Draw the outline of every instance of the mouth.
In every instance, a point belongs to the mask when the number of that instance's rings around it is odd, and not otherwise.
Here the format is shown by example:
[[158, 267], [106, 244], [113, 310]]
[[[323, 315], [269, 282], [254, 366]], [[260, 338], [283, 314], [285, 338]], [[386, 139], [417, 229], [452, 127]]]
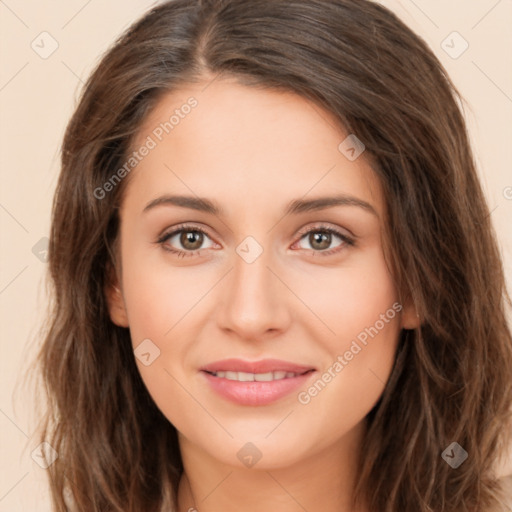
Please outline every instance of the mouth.
[[206, 372], [215, 377], [220, 378], [224, 378], [228, 380], [243, 382], [269, 382], [279, 380], [294, 378], [314, 371], [315, 370], [311, 369], [301, 373], [282, 371], [278, 371], [262, 373], [239, 372], [231, 371]]
[[206, 379], [212, 390], [223, 398], [240, 405], [258, 406], [270, 404], [290, 394], [299, 387], [305, 384], [316, 371], [315, 368], [280, 360], [268, 359], [252, 362], [236, 359], [230, 359], [212, 363], [201, 368], [200, 372]]

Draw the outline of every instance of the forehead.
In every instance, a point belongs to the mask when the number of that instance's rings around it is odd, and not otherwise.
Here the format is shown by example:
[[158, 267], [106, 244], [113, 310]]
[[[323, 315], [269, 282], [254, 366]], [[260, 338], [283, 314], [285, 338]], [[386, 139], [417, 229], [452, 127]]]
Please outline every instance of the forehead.
[[383, 208], [379, 184], [364, 152], [355, 161], [347, 158], [346, 148], [353, 136], [344, 130], [333, 114], [304, 98], [292, 92], [243, 85], [233, 80], [224, 79], [206, 83], [189, 84], [162, 96], [141, 127], [132, 144], [132, 150], [136, 151], [146, 145], [151, 148], [131, 172], [127, 194], [148, 198], [162, 192], [179, 191], [204, 197], [214, 195], [221, 201], [236, 197], [245, 205], [255, 204], [258, 198], [282, 198], [284, 202], [308, 195], [349, 193], [373, 204], [378, 211]]

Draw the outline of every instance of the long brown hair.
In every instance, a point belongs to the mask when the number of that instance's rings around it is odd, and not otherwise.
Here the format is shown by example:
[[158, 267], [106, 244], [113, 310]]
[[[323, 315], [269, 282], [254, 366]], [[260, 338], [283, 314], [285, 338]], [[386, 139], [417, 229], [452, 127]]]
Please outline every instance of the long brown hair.
[[[147, 115], [162, 94], [207, 76], [230, 75], [245, 84], [294, 91], [331, 112], [348, 133], [354, 133], [364, 144], [384, 190], [387, 206], [387, 241], [390, 263], [400, 290], [412, 299], [422, 320], [419, 329], [401, 331], [394, 367], [382, 397], [367, 417], [369, 431], [363, 444], [355, 498], [364, 498], [373, 512], [451, 512], [504, 510], [502, 490], [494, 472], [497, 461], [510, 440], [509, 426], [512, 401], [512, 339], [505, 312], [511, 305], [489, 212], [478, 180], [461, 107], [462, 98], [427, 44], [386, 8], [366, 0], [173, 0], [157, 6], [127, 31], [105, 55], [89, 79], [65, 135], [62, 150], [62, 166], [53, 205], [49, 252], [49, 269], [53, 303], [38, 360], [49, 404], [39, 439], [50, 443], [59, 456], [48, 469], [55, 511], [75, 510], [91, 512], [133, 512], [175, 509], [177, 486], [183, 469], [175, 429], [157, 408], [141, 380], [136, 366], [128, 330], [114, 325], [109, 318], [105, 294], [110, 266], [115, 263], [120, 204], [126, 179], [98, 199], [98, 191], [126, 161], [130, 145]], [[455, 470], [441, 457], [444, 450], [455, 440], [468, 454], [467, 460]]]

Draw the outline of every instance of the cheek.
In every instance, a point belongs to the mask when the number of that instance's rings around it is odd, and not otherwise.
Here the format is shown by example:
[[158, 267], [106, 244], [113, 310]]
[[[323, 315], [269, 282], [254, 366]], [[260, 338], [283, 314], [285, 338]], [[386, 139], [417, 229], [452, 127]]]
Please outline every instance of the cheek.
[[401, 308], [392, 276], [389, 272], [379, 247], [372, 251], [367, 251], [351, 265], [342, 266], [317, 280], [316, 291], [308, 295], [312, 307], [323, 320], [322, 328], [317, 330], [315, 337], [325, 356], [319, 378], [313, 386], [305, 390], [301, 402], [320, 423], [336, 418], [345, 425], [355, 425], [369, 412], [381, 396], [393, 365], [400, 332], [400, 314]]
[[181, 321], [190, 324], [190, 320], [201, 308], [201, 298], [211, 289], [215, 282], [215, 276], [206, 266], [174, 267], [171, 260], [174, 256], [165, 254], [163, 249], [156, 247], [150, 250], [128, 251], [130, 240], [126, 239], [127, 255], [123, 260], [123, 284], [126, 301], [126, 306], [132, 339], [135, 346], [139, 339], [154, 338], [164, 342], [172, 337], [173, 330], [181, 328]]
[[311, 309], [322, 322], [315, 338], [320, 339], [330, 353], [335, 353], [345, 349], [352, 339], [363, 333], [359, 338], [364, 338], [365, 329], [377, 324], [378, 331], [383, 331], [384, 337], [398, 333], [399, 315], [400, 306], [392, 307], [399, 299], [393, 278], [386, 265], [380, 246], [356, 253], [336, 268], [326, 268], [313, 273], [306, 279], [297, 279], [302, 285], [298, 292]]
[[[207, 296], [219, 278], [217, 273], [207, 266], [173, 267], [168, 257], [158, 247], [153, 250], [139, 250], [127, 235], [125, 239], [126, 246], [123, 256], [123, 285], [131, 338], [139, 371], [149, 393], [166, 416], [178, 428], [185, 412], [194, 407], [194, 403], [182, 386], [188, 379], [187, 371], [193, 366], [190, 362], [190, 348], [198, 337], [204, 315], [204, 307], [208, 305]], [[150, 357], [136, 357], [148, 352]], [[193, 414], [203, 414], [199, 408]]]
[[126, 247], [126, 256], [123, 260], [123, 285], [130, 328], [130, 334], [139, 372], [147, 390], [159, 408], [171, 423], [179, 429], [187, 430], [187, 418], [201, 416], [204, 412], [190, 396], [185, 389], [187, 385], [187, 355], [191, 341], [195, 339], [194, 326], [198, 324], [197, 315], [201, 313], [201, 299], [212, 285], [212, 276], [197, 276], [203, 272], [196, 267], [191, 267], [188, 271], [183, 268], [172, 268], [165, 258], [153, 251], [151, 255], [135, 249], [131, 251]]

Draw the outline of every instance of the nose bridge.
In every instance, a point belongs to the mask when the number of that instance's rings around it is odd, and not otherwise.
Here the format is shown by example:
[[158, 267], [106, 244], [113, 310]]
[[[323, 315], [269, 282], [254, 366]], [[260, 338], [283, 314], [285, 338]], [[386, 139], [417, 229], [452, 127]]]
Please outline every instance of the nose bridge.
[[235, 331], [242, 337], [256, 339], [269, 330], [279, 330], [284, 328], [289, 318], [286, 304], [287, 300], [279, 287], [283, 286], [268, 267], [273, 268], [275, 259], [270, 248], [262, 246], [254, 237], [247, 237], [237, 246], [233, 259], [233, 270], [229, 273], [228, 280], [224, 285], [221, 320], [222, 327]]

